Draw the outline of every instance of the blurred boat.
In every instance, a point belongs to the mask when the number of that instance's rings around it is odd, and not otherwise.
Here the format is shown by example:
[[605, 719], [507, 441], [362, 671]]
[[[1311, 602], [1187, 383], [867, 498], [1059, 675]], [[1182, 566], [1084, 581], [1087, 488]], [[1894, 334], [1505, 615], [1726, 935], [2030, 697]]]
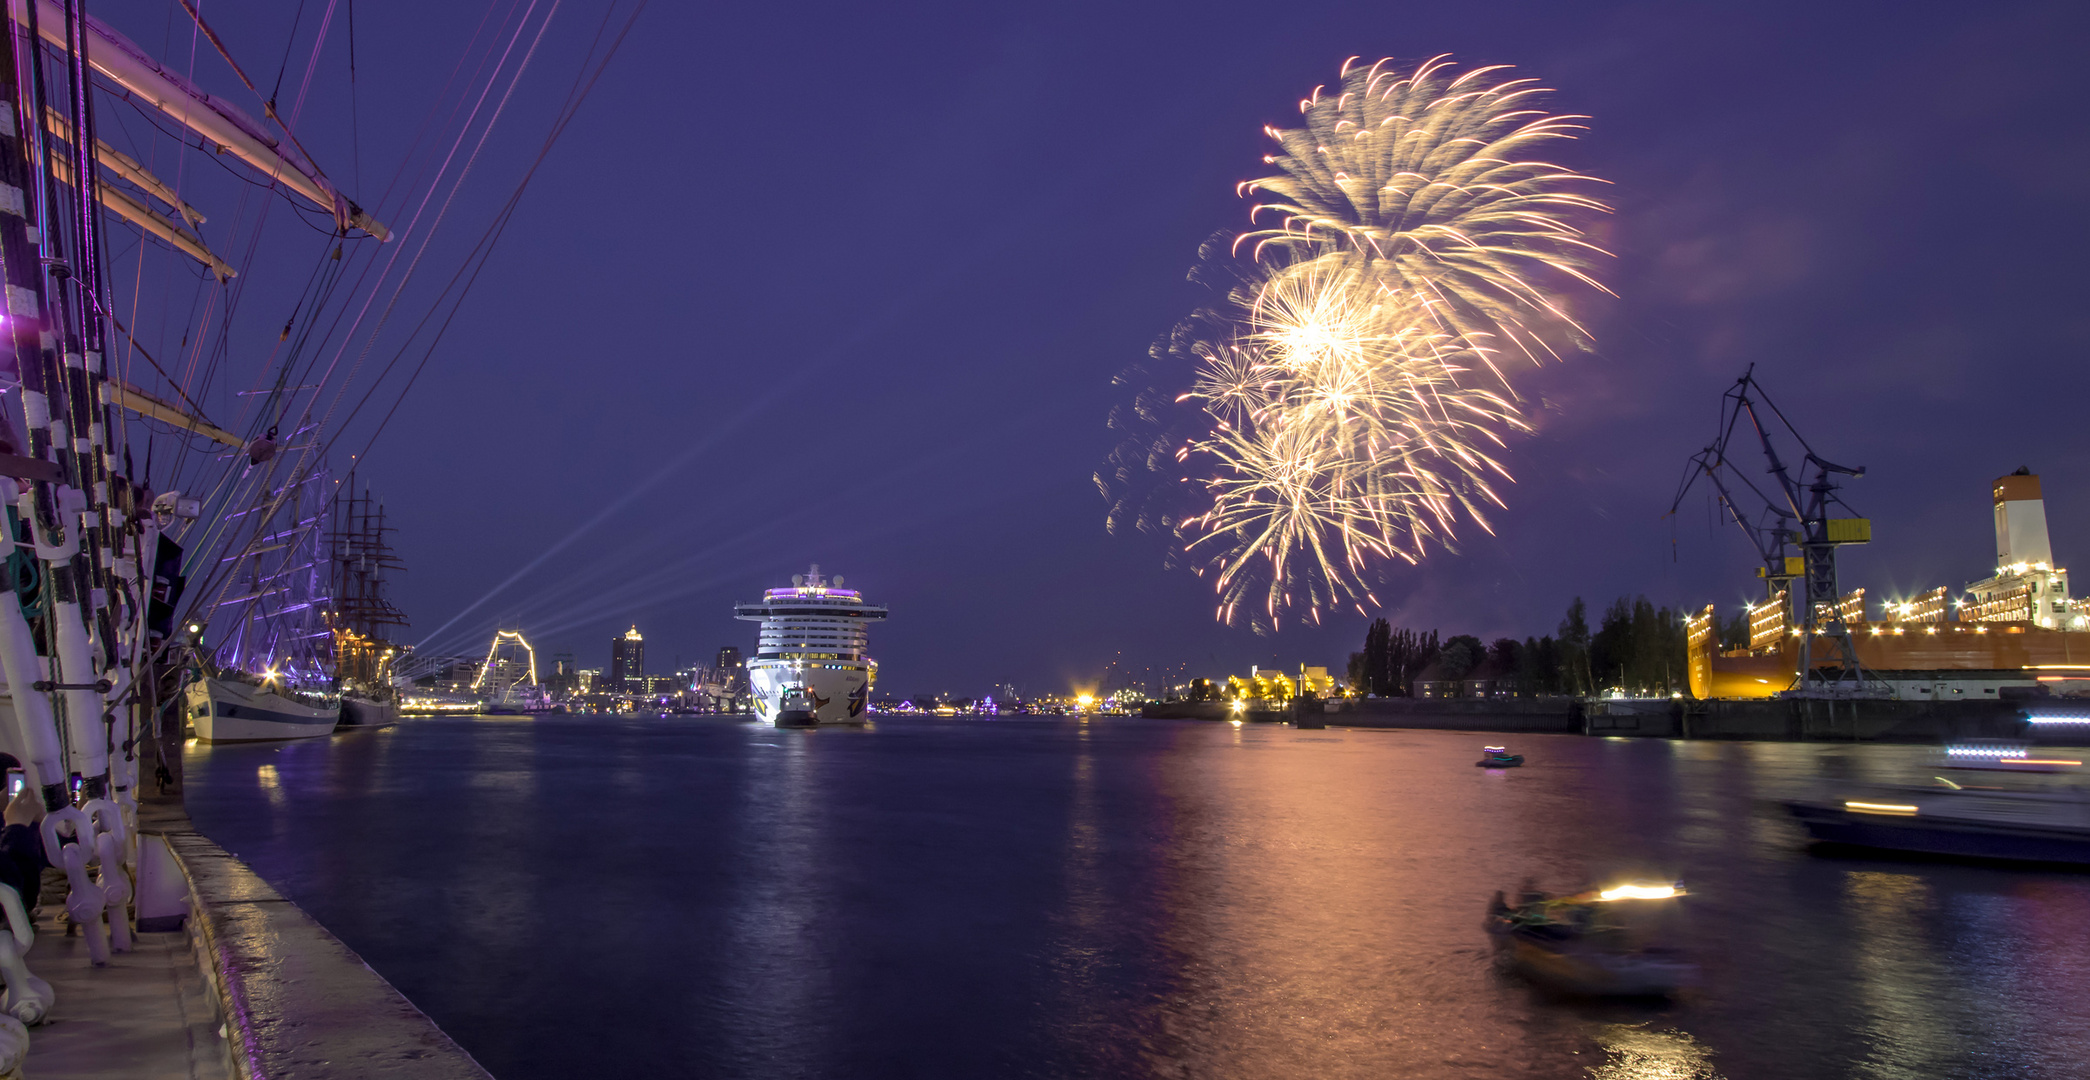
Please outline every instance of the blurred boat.
[[1512, 906], [1500, 890], [1494, 895], [1484, 925], [1494, 944], [1499, 963], [1540, 985], [1567, 993], [1592, 996], [1639, 997], [1669, 996], [1698, 983], [1698, 967], [1677, 950], [1664, 944], [1682, 889], [1672, 884], [1622, 886], [1559, 897], [1528, 891]]
[[1493, 768], [1514, 767], [1521, 766], [1524, 760], [1521, 755], [1510, 754], [1505, 747], [1491, 746], [1483, 748], [1483, 758], [1476, 762], [1476, 766]]
[[1948, 770], [1972, 770], [2006, 772], [2064, 772], [2082, 766], [2081, 760], [2060, 757], [2044, 752], [2035, 757], [2030, 743], [2016, 740], [1974, 739], [1951, 743], [1945, 746], [1942, 756], [1933, 763], [1935, 767]]
[[2090, 864], [2090, 795], [2076, 789], [2026, 790], [1963, 786], [1945, 780], [1937, 787], [1879, 787], [1853, 788], [1810, 799], [1786, 801], [1785, 806], [1816, 840], [1865, 847], [1962, 857], [2081, 864]]

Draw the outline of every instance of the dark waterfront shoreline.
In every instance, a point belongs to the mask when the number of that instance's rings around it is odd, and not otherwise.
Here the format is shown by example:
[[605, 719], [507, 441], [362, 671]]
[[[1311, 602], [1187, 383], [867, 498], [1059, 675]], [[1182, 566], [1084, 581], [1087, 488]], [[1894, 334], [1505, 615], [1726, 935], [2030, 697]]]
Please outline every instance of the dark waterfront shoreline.
[[[2033, 728], [2017, 702], [1995, 701], [1938, 703], [1864, 700], [1663, 701], [1639, 699], [1584, 701], [1567, 697], [1488, 699], [1371, 699], [1331, 703], [1320, 717], [1327, 726], [1505, 733], [1539, 733], [1755, 741], [1934, 743], [1956, 738], [2007, 738], [2050, 743], [2082, 738], [2083, 731], [2065, 735]], [[1227, 702], [1161, 702], [1142, 707], [1145, 718], [1218, 721], [1283, 722], [1294, 719], [1291, 710], [1253, 709], [1235, 713]]]

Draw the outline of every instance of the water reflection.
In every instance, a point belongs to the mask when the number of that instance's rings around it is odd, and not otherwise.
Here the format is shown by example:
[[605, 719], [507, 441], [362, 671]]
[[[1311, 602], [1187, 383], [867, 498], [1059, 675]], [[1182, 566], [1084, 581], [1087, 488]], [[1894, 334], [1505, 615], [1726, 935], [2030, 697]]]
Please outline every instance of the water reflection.
[[1863, 1075], [1889, 1077], [1947, 1075], [1947, 1068], [1958, 1056], [1958, 1042], [1949, 1019], [1941, 1014], [1940, 992], [1953, 992], [1930, 944], [1922, 921], [1931, 900], [1928, 884], [1912, 874], [1875, 871], [1852, 871], [1846, 875], [1847, 907], [1852, 919], [1858, 972], [1869, 1015], [1866, 1032], [1871, 1047], [1858, 1069]]
[[[190, 758], [193, 816], [390, 977], [504, 1080], [577, 1075], [813, 1076], [1722, 1078], [1803, 1076], [2060, 1078], [2077, 1076], [2090, 1049], [2090, 1013], [2077, 1000], [2090, 965], [2090, 876], [1812, 854], [1776, 804], [1827, 774], [1886, 779], [1921, 777], [1922, 748], [1518, 737], [1523, 769], [1476, 770], [1472, 735], [1134, 721], [887, 721], [877, 732], [786, 732], [684, 720], [543, 719], [493, 724], [443, 718], [286, 749], [215, 747]], [[1706, 986], [1684, 1002], [1604, 1004], [1561, 1000], [1496, 972], [1480, 920], [1488, 895], [1526, 880], [1564, 890], [1628, 876], [1676, 876]]]
[[259, 788], [267, 797], [273, 809], [280, 810], [285, 807], [287, 797], [283, 791], [276, 764], [267, 762], [256, 769], [256, 781]]
[[1607, 1025], [1595, 1038], [1607, 1057], [1604, 1063], [1590, 1070], [1593, 1080], [1723, 1080], [1712, 1062], [1712, 1052], [1687, 1033], [1673, 1030], [1656, 1030], [1647, 1025]]
[[[826, 810], [814, 785], [814, 759], [823, 733], [769, 730], [751, 733], [753, 746], [771, 751], [750, 758], [743, 802], [730, 827], [738, 832], [742, 861], [734, 868], [735, 898], [716, 931], [724, 937], [723, 959], [732, 972], [722, 1010], [713, 1013], [723, 1030], [691, 1032], [692, 1037], [726, 1040], [725, 1059], [744, 1063], [758, 1076], [816, 1076], [822, 1048], [799, 1018], [837, 1008], [827, 980], [819, 915], [823, 896], [816, 868], [824, 847], [821, 826]], [[664, 856], [673, 837], [658, 837]]]

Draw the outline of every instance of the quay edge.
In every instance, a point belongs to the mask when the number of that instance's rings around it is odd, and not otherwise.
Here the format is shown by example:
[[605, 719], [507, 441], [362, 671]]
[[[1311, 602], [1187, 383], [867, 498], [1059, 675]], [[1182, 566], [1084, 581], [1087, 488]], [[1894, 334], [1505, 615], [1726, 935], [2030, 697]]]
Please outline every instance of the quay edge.
[[483, 1067], [355, 953], [243, 863], [197, 831], [178, 805], [142, 804], [138, 812], [141, 836], [162, 836], [174, 856], [189, 890], [188, 938], [223, 1032], [229, 1075], [237, 1080], [340, 1080], [399, 1077], [433, 1080], [493, 1080]]

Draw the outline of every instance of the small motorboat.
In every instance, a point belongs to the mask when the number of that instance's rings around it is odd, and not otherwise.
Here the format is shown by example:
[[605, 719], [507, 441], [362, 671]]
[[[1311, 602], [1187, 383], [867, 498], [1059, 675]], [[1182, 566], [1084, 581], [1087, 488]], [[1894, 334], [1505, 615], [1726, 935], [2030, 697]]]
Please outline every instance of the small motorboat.
[[1675, 932], [1669, 924], [1677, 917], [1676, 900], [1686, 892], [1674, 883], [1624, 885], [1563, 896], [1526, 891], [1513, 906], [1499, 890], [1493, 897], [1484, 925], [1495, 946], [1499, 964], [1546, 988], [1571, 994], [1610, 997], [1667, 997], [1697, 984], [1698, 966], [1665, 942]]
[[1476, 762], [1476, 766], [1487, 768], [1501, 768], [1522, 766], [1523, 756], [1509, 753], [1506, 747], [1496, 746], [1483, 747], [1483, 758]]
[[818, 726], [818, 705], [808, 689], [801, 687], [789, 687], [784, 690], [778, 700], [777, 713], [774, 723], [778, 728], [809, 728]]

